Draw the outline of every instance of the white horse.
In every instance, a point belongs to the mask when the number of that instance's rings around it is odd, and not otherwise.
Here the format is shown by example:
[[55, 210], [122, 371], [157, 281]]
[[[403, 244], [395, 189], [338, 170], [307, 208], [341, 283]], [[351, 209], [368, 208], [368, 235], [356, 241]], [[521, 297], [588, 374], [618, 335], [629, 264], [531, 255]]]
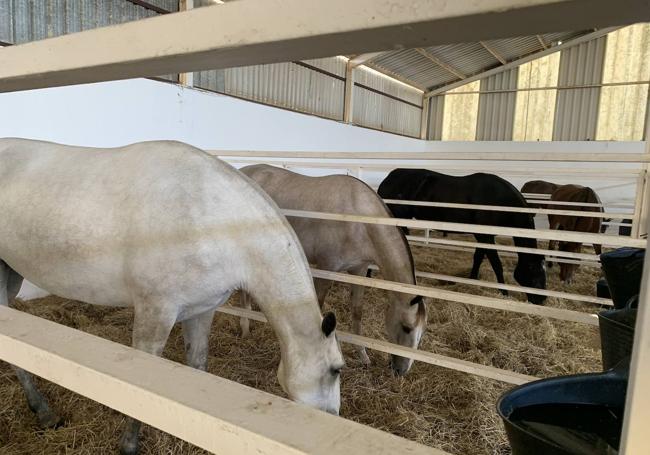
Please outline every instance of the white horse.
[[[189, 145], [175, 142], [147, 142], [114, 149], [95, 149], [19, 139], [0, 139], [0, 305], [8, 305], [15, 297], [24, 278], [55, 295], [100, 305], [129, 306], [134, 308], [133, 347], [160, 356], [173, 325], [182, 320], [188, 365], [205, 370], [208, 351], [208, 337], [215, 309], [224, 303], [235, 289], [242, 289], [254, 297], [275, 331], [282, 351], [277, 380], [291, 399], [337, 414], [340, 406], [340, 370], [344, 362], [333, 331], [336, 323], [333, 313], [322, 319], [309, 268], [297, 237], [272, 200], [251, 181], [230, 166]], [[59, 422], [27, 372], [15, 368], [29, 404], [43, 426], [53, 426]], [[128, 454], [137, 453], [140, 423], [131, 418], [121, 440], [121, 451]]]
[[[371, 264], [376, 264], [385, 279], [408, 284], [416, 284], [414, 260], [405, 237], [400, 227], [291, 217], [290, 222], [297, 234], [309, 262], [318, 268], [364, 276]], [[365, 215], [369, 216], [392, 217], [391, 212], [375, 191], [363, 182], [353, 177], [341, 175], [332, 175], [320, 177], [309, 177], [280, 168], [262, 164], [244, 167], [240, 170], [255, 181], [282, 208], [291, 209]], [[385, 322], [388, 339], [392, 342], [416, 349], [426, 328], [426, 309], [422, 297], [389, 291], [389, 304], [386, 309]], [[361, 334], [363, 286], [353, 285], [351, 293], [352, 327], [354, 333]], [[392, 370], [398, 375], [405, 375], [412, 365], [413, 359], [391, 355]], [[332, 284], [330, 280], [316, 279], [314, 283], [321, 308]], [[363, 347], [357, 347], [362, 363], [368, 365], [370, 361]], [[241, 319], [244, 336], [248, 331], [248, 319]], [[250, 303], [244, 296], [243, 306], [250, 307]]]

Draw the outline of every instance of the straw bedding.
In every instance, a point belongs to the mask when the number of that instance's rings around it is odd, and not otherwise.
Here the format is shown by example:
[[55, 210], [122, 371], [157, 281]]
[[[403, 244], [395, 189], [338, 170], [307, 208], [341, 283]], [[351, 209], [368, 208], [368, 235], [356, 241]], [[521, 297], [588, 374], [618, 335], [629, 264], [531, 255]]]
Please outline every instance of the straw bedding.
[[[369, 351], [372, 364], [369, 368], [361, 365], [352, 346], [342, 345], [348, 363], [342, 375], [342, 416], [456, 454], [508, 454], [509, 450], [502, 425], [495, 411], [496, 400], [510, 385], [417, 362], [405, 378], [396, 378], [389, 372], [387, 354]], [[429, 326], [420, 347], [429, 351], [470, 361], [540, 377], [599, 370], [601, 366], [598, 333], [595, 327], [429, 299], [427, 303]], [[40, 431], [9, 365], [0, 363], [0, 453], [6, 455], [29, 454], [94, 454], [115, 453], [123, 419], [119, 413], [40, 379], [38, 383], [55, 409], [65, 418], [65, 425], [59, 429]], [[267, 325], [251, 322], [251, 337], [241, 339], [237, 318], [220, 314], [215, 320], [211, 338], [211, 351], [208, 368], [211, 373], [276, 394], [283, 395], [274, 375], [280, 354], [273, 334]], [[17, 302], [18, 309], [124, 344], [130, 343], [132, 310], [95, 307], [53, 296], [28, 302]], [[414, 247], [417, 269], [467, 277], [471, 264], [471, 253]], [[142, 454], [202, 454], [202, 450], [152, 428], [143, 431]], [[364, 335], [383, 339], [384, 291], [368, 289], [365, 294]], [[581, 267], [572, 286], [560, 284], [556, 266], [549, 270], [549, 288], [592, 295], [600, 272], [596, 267]], [[340, 329], [349, 329], [350, 314], [346, 305], [349, 295], [348, 286], [335, 284], [327, 297], [326, 308], [336, 311]], [[182, 363], [184, 357], [181, 328], [175, 327], [163, 356]], [[420, 280], [421, 284], [440, 286], [446, 289], [496, 297], [499, 291], [466, 285]], [[597, 312], [597, 305], [548, 298], [547, 306]], [[512, 277], [515, 258], [503, 258], [507, 282], [516, 284]], [[482, 278], [493, 281], [494, 276], [486, 259], [481, 269]], [[524, 295], [512, 293], [508, 298], [523, 301]]]

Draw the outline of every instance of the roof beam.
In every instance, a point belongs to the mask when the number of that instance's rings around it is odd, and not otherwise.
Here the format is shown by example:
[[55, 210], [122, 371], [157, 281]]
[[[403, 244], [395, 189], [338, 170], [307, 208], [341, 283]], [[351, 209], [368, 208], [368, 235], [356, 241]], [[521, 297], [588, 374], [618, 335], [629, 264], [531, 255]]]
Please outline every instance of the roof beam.
[[353, 68], [354, 67], [365, 64], [371, 61], [388, 52], [385, 51], [381, 51], [383, 52], [378, 52], [366, 53], [358, 55], [350, 59], [349, 61]]
[[142, 0], [126, 0], [126, 1], [136, 5], [155, 12], [159, 14], [168, 14], [172, 12], [170, 11], [159, 7], [146, 1]]
[[0, 52], [0, 92], [224, 68], [362, 53], [378, 49], [399, 49], [431, 46], [453, 42], [467, 42], [563, 30], [573, 30], [650, 21], [648, 0], [471, 0], [450, 1], [445, 0], [372, 0], [313, 2], [298, 0], [249, 0], [224, 3], [218, 8], [207, 8], [165, 15], [4, 48]]
[[467, 76], [463, 73], [452, 66], [442, 61], [427, 51], [421, 48], [416, 48], [415, 51], [435, 64], [441, 67], [458, 78], [461, 79], [465, 79]]
[[479, 41], [479, 44], [501, 63], [504, 66], [507, 62], [504, 57], [499, 54], [494, 48], [484, 41]]
[[576, 45], [599, 38], [620, 28], [619, 25], [615, 27], [609, 27], [598, 30], [564, 42], [560, 45], [554, 46], [528, 55], [499, 66], [495, 68], [472, 75], [463, 80], [458, 81], [436, 88], [425, 93], [425, 97], [435, 96], [459, 87], [468, 83], [488, 77], [519, 66], [523, 64]]
[[544, 39], [541, 35], [537, 34], [536, 37], [538, 40], [543, 49], [548, 49], [549, 47], [549, 45]]
[[414, 88], [423, 92], [426, 92], [426, 88], [423, 86], [403, 76], [385, 68], [376, 65], [368, 62], [362, 65], [384, 75], [394, 79], [404, 84]]

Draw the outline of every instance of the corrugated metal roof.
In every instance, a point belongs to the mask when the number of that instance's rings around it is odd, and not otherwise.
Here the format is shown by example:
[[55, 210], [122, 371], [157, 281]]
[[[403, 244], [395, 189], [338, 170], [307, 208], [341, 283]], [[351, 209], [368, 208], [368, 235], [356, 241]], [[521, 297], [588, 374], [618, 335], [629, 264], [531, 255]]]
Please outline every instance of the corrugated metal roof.
[[[511, 61], [521, 57], [543, 49], [538, 37], [534, 35], [532, 36], [525, 36], [506, 39], [491, 40], [486, 43], [507, 61]], [[550, 41], [545, 39], [545, 43], [550, 43]]]
[[[424, 48], [423, 52], [413, 49], [394, 51], [385, 53], [369, 61], [369, 65], [396, 77], [419, 88], [429, 90], [442, 86], [461, 79], [460, 75], [470, 76], [501, 65], [499, 59], [492, 54], [491, 50], [508, 62], [545, 49], [536, 35], [486, 41], [488, 49], [480, 43], [465, 43], [436, 46]], [[590, 32], [592, 30], [544, 34], [540, 36], [547, 47]], [[432, 58], [426, 58], [428, 53]]]
[[[15, 0], [0, 0], [0, 40], [15, 44], [23, 43], [90, 29], [156, 16], [156, 12], [150, 10], [126, 1], [84, 0], [41, 0], [37, 1]], [[172, 4], [171, 0], [159, 0], [159, 6], [168, 6]]]
[[178, 11], [178, 7], [179, 1], [177, 0], [146, 0], [147, 2], [160, 8], [164, 9], [168, 11]]
[[[345, 82], [291, 63], [273, 64], [224, 69], [224, 93], [262, 102], [268, 104], [339, 120], [343, 119], [343, 107]], [[206, 81], [200, 79], [201, 86], [210, 89], [214, 87], [204, 85]]]
[[444, 63], [466, 75], [474, 74], [488, 68], [498, 65], [499, 61], [488, 52], [483, 46], [478, 43], [462, 43], [460, 44], [454, 44], [425, 48], [426, 51]]
[[344, 78], [346, 74], [346, 62], [343, 58], [337, 57], [330, 57], [328, 58], [324, 58], [308, 60], [304, 60], [304, 62], [315, 67]]
[[428, 59], [413, 49], [409, 49], [385, 54], [377, 58], [372, 60], [373, 67], [386, 70], [399, 75], [417, 87], [427, 88], [432, 80], [439, 81], [441, 80], [451, 82], [458, 79], [443, 68], [434, 64]]

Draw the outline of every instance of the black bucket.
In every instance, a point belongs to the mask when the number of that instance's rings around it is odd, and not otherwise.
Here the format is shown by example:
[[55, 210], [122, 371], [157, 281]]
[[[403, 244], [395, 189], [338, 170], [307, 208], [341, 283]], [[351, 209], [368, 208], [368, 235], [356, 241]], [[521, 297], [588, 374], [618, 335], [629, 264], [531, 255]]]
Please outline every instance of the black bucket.
[[606, 278], [615, 308], [624, 308], [629, 299], [639, 293], [645, 251], [637, 248], [620, 248], [600, 255], [601, 265]]
[[614, 367], [625, 358], [631, 355], [634, 337], [634, 331], [636, 320], [637, 310], [632, 303], [636, 299], [631, 299], [627, 308], [603, 311], [598, 314], [601, 343], [601, 351], [602, 355], [603, 369], [607, 370]]
[[[621, 236], [631, 236], [631, 226], [629, 225], [625, 225], [623, 226], [619, 226], [618, 234]], [[631, 224], [633, 220], [629, 219], [623, 219], [622, 221], [625, 223]]]
[[602, 373], [564, 376], [536, 381], [515, 388], [502, 395], [497, 404], [497, 409], [503, 420], [513, 455], [609, 455], [618, 453], [627, 385], [627, 368], [618, 368]]
[[603, 276], [597, 281], [596, 286], [596, 293], [597, 297], [606, 298], [611, 298], [611, 296], [609, 288], [606, 280]]

